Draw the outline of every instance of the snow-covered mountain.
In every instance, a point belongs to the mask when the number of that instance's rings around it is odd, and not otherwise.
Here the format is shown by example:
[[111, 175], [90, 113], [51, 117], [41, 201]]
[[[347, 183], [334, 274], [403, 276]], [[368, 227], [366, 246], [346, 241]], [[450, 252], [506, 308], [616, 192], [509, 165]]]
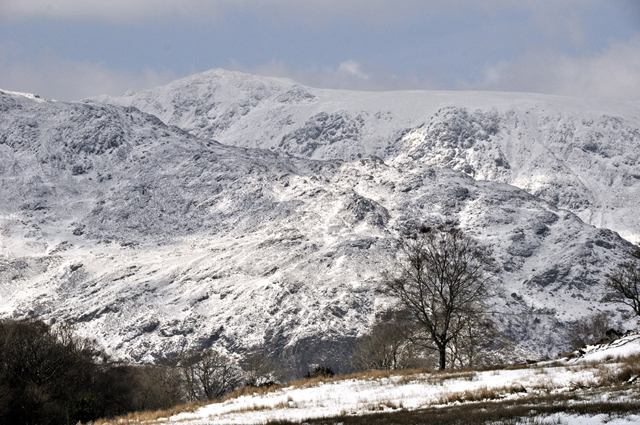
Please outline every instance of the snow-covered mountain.
[[375, 154], [386, 162], [406, 168], [418, 163], [452, 168], [479, 180], [490, 180], [514, 185], [559, 207], [573, 212], [590, 225], [615, 230], [632, 242], [640, 241], [640, 102], [568, 98], [555, 96], [510, 93], [410, 91], [384, 92], [359, 92], [316, 89], [302, 86], [290, 80], [262, 77], [221, 70], [213, 70], [176, 81], [168, 85], [116, 98], [102, 97], [100, 101], [138, 108], [199, 137], [212, 138], [229, 145], [269, 149], [309, 158], [353, 160]]
[[[216, 71], [191, 78], [208, 83], [179, 89], [185, 81], [158, 90], [157, 108], [170, 107], [171, 113], [146, 114], [137, 98], [153, 103], [153, 91], [125, 97], [137, 108], [91, 102], [53, 102], [0, 90], [0, 315], [75, 321], [83, 334], [95, 336], [117, 355], [140, 361], [175, 354], [188, 347], [222, 346], [234, 353], [261, 346], [288, 363], [289, 370], [304, 369], [312, 362], [336, 366], [349, 349], [349, 343], [369, 327], [375, 313], [390, 302], [374, 293], [380, 274], [394, 256], [393, 239], [406, 225], [452, 219], [493, 249], [497, 260], [496, 279], [501, 286], [495, 301], [496, 321], [517, 343], [514, 357], [550, 354], [566, 349], [563, 326], [567, 322], [607, 306], [599, 305], [605, 271], [622, 259], [630, 244], [609, 229], [591, 227], [570, 211], [562, 209], [564, 196], [553, 203], [506, 183], [478, 178], [499, 163], [484, 164], [482, 158], [502, 152], [505, 156], [529, 151], [513, 138], [503, 142], [512, 149], [500, 148], [503, 120], [518, 103], [537, 104], [538, 100], [514, 100], [508, 95], [486, 95], [504, 99], [494, 112], [467, 112], [459, 106], [431, 116], [413, 101], [425, 93], [361, 93], [312, 90], [290, 82]], [[389, 121], [360, 112], [363, 124], [351, 139], [356, 104], [373, 108], [374, 97], [389, 98]], [[447, 139], [466, 145], [450, 160], [466, 160], [475, 171], [440, 168], [447, 158], [438, 155]], [[467, 111], [476, 111], [482, 94], [432, 94], [435, 112], [456, 96], [468, 97]], [[226, 127], [214, 117], [197, 130], [186, 125], [191, 116], [216, 116], [227, 110]], [[530, 149], [540, 155], [539, 170], [522, 158], [513, 162], [542, 175], [548, 162], [540, 149]], [[215, 109], [196, 114], [208, 86]], [[330, 127], [331, 107], [352, 118]], [[458, 120], [471, 123], [469, 129], [440, 131]], [[551, 173], [548, 187], [566, 194], [566, 181], [553, 182]], [[614, 178], [609, 190], [637, 191]], [[284, 109], [296, 114], [279, 128], [277, 122]], [[637, 155], [636, 138], [623, 141], [633, 148], [618, 156]], [[618, 157], [602, 160], [604, 177]], [[615, 110], [629, 114], [635, 105], [620, 103]], [[188, 104], [180, 118], [178, 97]], [[268, 104], [279, 105], [268, 119]], [[379, 130], [379, 138], [361, 136]], [[620, 174], [632, 166], [619, 163]], [[556, 157], [560, 174], [566, 165]], [[208, 136], [214, 136], [229, 145], [219, 144]], [[327, 120], [318, 118], [325, 107]], [[431, 123], [421, 127], [418, 117]], [[318, 113], [305, 116], [314, 107]]]

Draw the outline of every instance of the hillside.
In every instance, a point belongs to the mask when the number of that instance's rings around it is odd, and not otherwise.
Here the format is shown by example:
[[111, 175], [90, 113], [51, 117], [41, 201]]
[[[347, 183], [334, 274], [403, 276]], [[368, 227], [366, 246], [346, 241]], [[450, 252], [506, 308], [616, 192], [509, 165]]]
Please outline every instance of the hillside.
[[[362, 159], [315, 159], [324, 155], [291, 156], [289, 151], [261, 145], [264, 138], [245, 143], [262, 148], [225, 145], [171, 125], [133, 107], [82, 102], [76, 103], [52, 102], [0, 90], [0, 242], [0, 315], [74, 321], [82, 334], [95, 337], [116, 356], [140, 362], [177, 354], [186, 348], [221, 347], [237, 354], [262, 345], [293, 374], [305, 371], [310, 363], [330, 364], [339, 372], [353, 340], [368, 328], [375, 314], [390, 302], [375, 293], [379, 275], [394, 255], [393, 238], [407, 225], [452, 220], [493, 250], [498, 265], [493, 275], [500, 288], [494, 300], [498, 325], [516, 344], [510, 359], [550, 355], [566, 350], [566, 323], [607, 306], [596, 303], [603, 295], [602, 283], [608, 267], [622, 260], [631, 244], [609, 229], [591, 227], [572, 212], [501, 181], [478, 180], [454, 168], [439, 168], [428, 155], [409, 163], [402, 152], [384, 159], [368, 155], [385, 151], [361, 151]], [[289, 96], [284, 109], [314, 100], [307, 95]], [[249, 121], [242, 124], [234, 118], [229, 122], [258, 134]], [[348, 139], [336, 138], [335, 146], [350, 146]], [[615, 318], [622, 321], [624, 310], [615, 310]], [[638, 198], [628, 197], [619, 202], [635, 202]], [[302, 149], [307, 139], [292, 145]], [[238, 144], [246, 139], [234, 132]]]
[[451, 168], [479, 180], [488, 180], [514, 185], [558, 207], [572, 211], [588, 224], [616, 231], [632, 242], [640, 242], [640, 165], [640, 102], [569, 98], [555, 96], [511, 93], [411, 91], [383, 92], [360, 92], [317, 89], [302, 86], [290, 80], [262, 77], [221, 70], [211, 70], [156, 88], [115, 98], [102, 97], [99, 101], [138, 108], [199, 137], [212, 138], [229, 145], [268, 149], [308, 158], [325, 160], [338, 159], [349, 161], [373, 155], [404, 169], [418, 163]]

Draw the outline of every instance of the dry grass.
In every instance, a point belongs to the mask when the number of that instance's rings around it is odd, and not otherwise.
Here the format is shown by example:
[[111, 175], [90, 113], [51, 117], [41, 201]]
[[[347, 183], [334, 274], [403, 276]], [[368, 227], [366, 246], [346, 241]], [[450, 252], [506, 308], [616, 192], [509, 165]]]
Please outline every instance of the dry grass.
[[493, 388], [481, 387], [477, 389], [451, 393], [443, 396], [434, 404], [439, 405], [445, 405], [453, 403], [475, 402], [484, 401], [497, 400], [505, 398], [507, 395], [519, 393], [527, 393], [527, 390], [522, 385], [516, 384], [511, 384], [513, 385]]
[[[189, 412], [193, 412], [202, 406], [214, 403], [221, 403], [244, 396], [261, 396], [279, 391], [285, 388], [307, 388], [317, 386], [321, 384], [352, 379], [357, 380], [375, 380], [397, 376], [409, 377], [430, 372], [426, 369], [406, 369], [408, 370], [388, 371], [369, 371], [340, 376], [308, 378], [290, 382], [285, 385], [274, 385], [266, 387], [254, 387], [248, 386], [240, 388], [227, 395], [223, 399], [212, 401], [202, 401], [182, 404], [169, 409], [157, 411], [152, 411], [136, 412], [110, 419], [100, 419], [94, 422], [94, 425], [132, 425], [146, 422], [151, 423], [160, 419], [169, 417], [180, 413]], [[267, 408], [255, 408], [258, 410], [264, 410]], [[292, 407], [288, 405], [286, 407]]]
[[[306, 378], [290, 382], [284, 385], [274, 385], [266, 387], [241, 387], [218, 401], [203, 401], [179, 405], [167, 410], [143, 412], [137, 412], [111, 419], [104, 419], [94, 422], [95, 425], [131, 425], [143, 423], [153, 423], [161, 419], [185, 412], [193, 412], [202, 406], [213, 403], [220, 403], [246, 396], [261, 396], [287, 389], [309, 388], [323, 384], [348, 380], [355, 380], [376, 381], [382, 379], [400, 378], [393, 381], [395, 385], [404, 385], [412, 382], [419, 381], [434, 385], [443, 385], [446, 380], [462, 379], [469, 381], [476, 379], [478, 371], [493, 370], [497, 373], [501, 370], [508, 370], [530, 368], [530, 365], [511, 365], [502, 367], [488, 367], [440, 370], [433, 370], [425, 368], [407, 369], [390, 371], [386, 370], [378, 370], [359, 372], [341, 376]], [[498, 390], [485, 390], [468, 391], [462, 394], [449, 395], [446, 399], [463, 399], [467, 401], [488, 400], [493, 400], [497, 398]], [[372, 410], [397, 409], [402, 409], [402, 403], [396, 404], [389, 402], [383, 402], [372, 406]], [[275, 408], [289, 408], [296, 405], [289, 398], [288, 402], [282, 403]], [[242, 411], [257, 410], [269, 410], [273, 407], [254, 406], [253, 408], [243, 408]], [[504, 389], [503, 393], [511, 391]], [[444, 398], [442, 404], [447, 404]]]
[[373, 380], [385, 378], [391, 378], [392, 376], [399, 377], [409, 377], [424, 374], [438, 373], [431, 369], [425, 368], [412, 368], [414, 369], [388, 370], [376, 370], [359, 372], [332, 378], [335, 380], [353, 379], [360, 380]]
[[470, 371], [450, 371], [446, 372], [443, 372], [427, 374], [425, 378], [425, 382], [432, 385], [443, 385], [445, 381], [454, 380], [459, 380], [472, 381], [477, 378], [477, 373]]
[[275, 392], [291, 385], [289, 384], [287, 385], [273, 385], [269, 386], [259, 387], [246, 386], [238, 389], [230, 393], [223, 398], [214, 402], [220, 403], [224, 402], [228, 400], [234, 399], [245, 396], [262, 396], [266, 394]]
[[382, 379], [388, 379], [395, 376], [412, 380], [417, 376], [423, 374], [436, 375], [442, 373], [449, 375], [454, 373], [458, 373], [458, 369], [454, 372], [449, 371], [437, 372], [424, 368], [409, 369], [389, 371], [387, 370], [378, 370], [359, 372], [350, 374], [331, 377], [324, 377], [306, 378], [289, 382], [283, 385], [275, 385], [267, 387], [243, 387], [229, 394], [217, 402], [222, 402], [244, 396], [260, 396], [279, 391], [285, 388], [308, 388], [327, 383], [349, 380], [368, 380], [372, 381]]
[[601, 385], [615, 385], [632, 383], [640, 378], [640, 356], [637, 355], [624, 358], [615, 359], [617, 365], [610, 367], [606, 365], [599, 365], [596, 373], [596, 377]]
[[469, 381], [476, 379], [477, 372], [484, 371], [516, 370], [532, 368], [532, 365], [520, 364], [516, 365], [481, 367], [475, 368], [471, 367], [458, 369], [436, 370], [425, 368], [419, 368], [395, 370], [376, 370], [359, 372], [331, 377], [304, 378], [281, 385], [274, 385], [267, 387], [243, 387], [229, 394], [217, 402], [222, 402], [244, 396], [262, 396], [266, 394], [276, 392], [286, 388], [308, 388], [328, 383], [350, 380], [372, 381], [397, 377], [396, 384], [401, 385], [416, 381], [421, 381], [433, 384], [440, 384], [447, 380], [462, 379]]
[[228, 411], [228, 413], [241, 413], [261, 411], [274, 410], [278, 410], [292, 408], [296, 408], [299, 406], [295, 403], [287, 401], [283, 401], [272, 406], [264, 406], [255, 405], [248, 407], [244, 407], [233, 410]]
[[131, 425], [143, 423], [152, 423], [161, 419], [166, 418], [181, 413], [186, 413], [195, 412], [197, 409], [211, 403], [207, 401], [200, 401], [196, 402], [192, 402], [175, 406], [169, 409], [164, 410], [136, 412], [121, 416], [109, 419], [100, 419], [93, 422], [93, 425]]
[[215, 401], [219, 403], [245, 396], [262, 396], [279, 391], [285, 388], [307, 388], [316, 386], [322, 383], [335, 382], [350, 379], [358, 379], [353, 377], [357, 374], [352, 375], [329, 377], [323, 377], [307, 378], [293, 381], [283, 385], [274, 385], [266, 387], [254, 387], [248, 386], [240, 388], [222, 398], [221, 400]]

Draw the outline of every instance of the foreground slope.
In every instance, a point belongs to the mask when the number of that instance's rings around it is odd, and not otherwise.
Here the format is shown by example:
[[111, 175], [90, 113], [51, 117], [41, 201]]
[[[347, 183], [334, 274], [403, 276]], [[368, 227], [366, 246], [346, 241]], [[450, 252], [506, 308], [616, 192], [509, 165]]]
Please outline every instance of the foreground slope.
[[622, 259], [630, 244], [613, 232], [588, 226], [576, 216], [507, 184], [475, 180], [461, 172], [418, 164], [404, 169], [374, 157], [349, 162], [321, 161], [288, 157], [265, 150], [230, 147], [186, 133], [136, 109], [88, 103], [43, 102], [0, 91], [0, 269], [0, 315], [74, 321], [84, 334], [96, 337], [117, 355], [141, 362], [179, 353], [186, 348], [223, 347], [235, 353], [263, 346], [292, 372], [304, 371], [310, 363], [324, 363], [338, 369], [349, 349], [349, 342], [367, 329], [375, 313], [390, 302], [374, 294], [380, 274], [394, 254], [393, 237], [406, 226], [452, 219], [492, 249], [498, 261], [494, 279], [501, 285], [495, 300], [498, 325], [516, 342], [511, 358], [552, 354], [567, 348], [563, 336], [566, 323], [605, 306], [599, 305], [606, 268]]
[[569, 209], [590, 225], [615, 230], [630, 241], [640, 242], [640, 117], [640, 102], [568, 98], [544, 95], [482, 92], [440, 92], [428, 91], [362, 92], [316, 89], [303, 86], [289, 80], [263, 77], [221, 70], [211, 70], [156, 88], [115, 98], [102, 97], [100, 101], [138, 108], [200, 137], [214, 138], [223, 143], [238, 146], [265, 148], [309, 158], [350, 160], [375, 155], [404, 168], [421, 163], [458, 170], [478, 180], [490, 180], [514, 185], [561, 208]]

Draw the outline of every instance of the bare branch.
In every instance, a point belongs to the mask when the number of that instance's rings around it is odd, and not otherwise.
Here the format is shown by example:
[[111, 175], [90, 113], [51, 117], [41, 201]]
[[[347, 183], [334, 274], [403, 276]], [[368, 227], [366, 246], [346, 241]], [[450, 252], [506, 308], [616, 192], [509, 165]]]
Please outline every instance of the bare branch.
[[606, 296], [604, 301], [609, 301], [621, 303], [631, 307], [636, 315], [640, 316], [640, 249], [630, 254], [632, 258], [629, 261], [619, 264], [617, 268], [611, 271], [607, 276], [607, 280], [605, 284], [606, 288], [612, 291]]

